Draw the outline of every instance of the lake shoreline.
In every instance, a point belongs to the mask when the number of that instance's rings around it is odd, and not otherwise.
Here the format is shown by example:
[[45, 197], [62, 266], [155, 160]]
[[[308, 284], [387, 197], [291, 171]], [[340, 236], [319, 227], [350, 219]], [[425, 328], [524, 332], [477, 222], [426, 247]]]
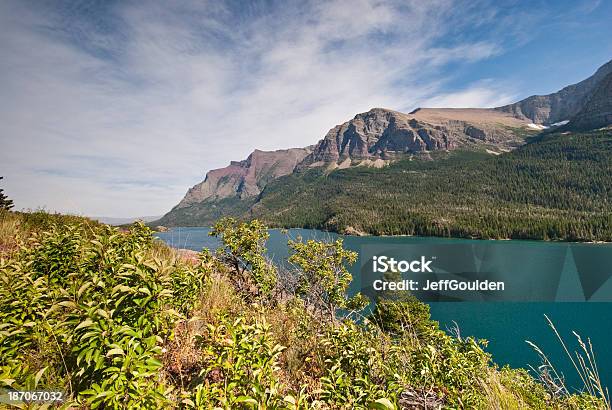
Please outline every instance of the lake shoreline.
[[[270, 230], [278, 230], [278, 231], [294, 229], [314, 229], [322, 232], [331, 233], [346, 237], [381, 238], [412, 238], [447, 239], [451, 240], [456, 239], [460, 239], [480, 241], [517, 241], [526, 242], [549, 243], [585, 244], [606, 245], [612, 245], [612, 241], [580, 241], [540, 239], [510, 238], [487, 238], [473, 237], [451, 236], [425, 236], [404, 234], [390, 235], [377, 235], [360, 232], [360, 234], [346, 233], [347, 232], [341, 233], [337, 231], [316, 228], [294, 227], [271, 227]], [[172, 227], [164, 227], [169, 231], [161, 230], [154, 230], [154, 232], [166, 232], [183, 228], [205, 228], [210, 229], [210, 226], [174, 226]]]

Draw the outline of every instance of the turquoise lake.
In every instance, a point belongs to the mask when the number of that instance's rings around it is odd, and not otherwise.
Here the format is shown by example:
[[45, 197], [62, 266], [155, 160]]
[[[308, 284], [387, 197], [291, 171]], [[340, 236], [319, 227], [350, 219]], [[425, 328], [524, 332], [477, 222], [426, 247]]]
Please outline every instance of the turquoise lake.
[[[610, 334], [612, 330], [612, 303], [599, 302], [438, 302], [430, 304], [432, 318], [440, 323], [441, 329], [447, 329], [457, 324], [462, 336], [472, 336], [490, 341], [487, 349], [493, 356], [494, 362], [501, 366], [506, 365], [525, 368], [536, 367], [540, 364], [538, 356], [524, 341], [529, 340], [541, 347], [556, 368], [564, 374], [567, 385], [577, 389], [581, 388], [580, 380], [551, 329], [547, 325], [544, 314], [549, 316], [572, 351], [577, 347], [572, 331], [576, 331], [584, 338], [590, 338], [594, 348], [598, 365], [603, 382], [608, 387], [612, 381], [612, 351], [610, 347]], [[199, 251], [204, 247], [214, 250], [219, 246], [219, 242], [208, 235], [209, 228], [176, 228], [166, 232], [156, 233], [156, 236], [171, 246]], [[300, 236], [305, 239], [333, 239], [339, 235], [315, 230], [292, 229], [285, 233], [271, 229], [268, 244], [269, 255], [278, 263], [287, 257], [287, 236], [294, 239]], [[567, 246], [563, 243], [524, 241], [495, 241], [496, 246], [507, 247], [509, 253], [519, 255]], [[366, 237], [369, 243], [378, 241], [413, 244], [434, 243], [474, 243], [467, 239], [425, 238], [409, 237]], [[357, 251], [361, 249], [364, 238], [344, 236], [345, 247]], [[585, 247], [605, 247], [612, 252], [610, 244], [580, 244]], [[507, 264], [518, 263], [512, 258], [508, 258]], [[356, 267], [352, 271], [355, 278], [357, 271]]]

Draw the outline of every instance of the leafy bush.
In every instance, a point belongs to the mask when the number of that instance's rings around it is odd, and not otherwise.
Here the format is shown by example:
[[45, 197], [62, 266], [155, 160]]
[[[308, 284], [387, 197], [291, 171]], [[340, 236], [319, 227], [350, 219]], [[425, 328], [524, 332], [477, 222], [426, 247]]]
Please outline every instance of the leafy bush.
[[[270, 297], [277, 280], [275, 267], [267, 260], [265, 254], [266, 250], [265, 244], [269, 236], [266, 226], [256, 220], [249, 222], [238, 222], [232, 218], [223, 218], [214, 225], [210, 235], [221, 238], [224, 247], [219, 250], [220, 257], [228, 262], [233, 268], [232, 280], [240, 291], [246, 294], [250, 293], [266, 298]], [[256, 288], [254, 292], [250, 292], [252, 287]]]
[[379, 326], [385, 332], [396, 337], [411, 337], [416, 339], [424, 337], [435, 328], [435, 324], [430, 320], [430, 315], [429, 306], [420, 302], [414, 296], [408, 296], [401, 300], [378, 299], [372, 315], [368, 318]]
[[343, 249], [343, 240], [339, 239], [333, 242], [323, 242], [312, 240], [305, 242], [289, 240], [288, 245], [292, 252], [288, 261], [298, 267], [298, 286], [296, 294], [304, 299], [319, 312], [326, 313], [330, 320], [335, 321], [338, 309], [354, 310], [358, 311], [363, 309], [369, 302], [366, 297], [358, 293], [352, 297], [348, 297], [346, 292], [352, 280], [352, 276], [346, 268], [346, 264], [353, 264], [357, 259], [357, 253]]
[[158, 381], [156, 376], [163, 363], [158, 359], [165, 339], [171, 335], [173, 323], [194, 305], [186, 303], [188, 293], [199, 288], [206, 273], [201, 267], [190, 267], [170, 261], [156, 259], [149, 254], [153, 241], [151, 231], [142, 224], [135, 224], [127, 233], [105, 226], [97, 227], [93, 233], [85, 233], [82, 225], [54, 226], [48, 231], [33, 234], [27, 243], [22, 243], [20, 252], [11, 260], [0, 259], [0, 384], [14, 388], [32, 386], [32, 378], [44, 386], [67, 389], [79, 401], [94, 407], [148, 407], [165, 402], [165, 386]]
[[265, 321], [257, 321], [248, 325], [242, 317], [232, 321], [226, 319], [218, 326], [209, 324], [204, 335], [197, 337], [198, 344], [202, 347], [205, 364], [199, 375], [204, 379], [183, 402], [192, 408], [211, 408], [215, 407], [232, 408], [242, 407], [247, 408], [278, 408], [284, 400], [279, 393], [280, 385], [276, 374], [279, 369], [279, 357], [284, 348], [273, 340], [269, 326]]
[[325, 356], [326, 372], [325, 376], [321, 378], [322, 386], [321, 399], [327, 403], [332, 403], [343, 408], [364, 408], [380, 399], [394, 400], [401, 385], [398, 384], [399, 375], [388, 377], [389, 369], [384, 359], [376, 338], [370, 333], [360, 328], [354, 323], [348, 322], [330, 329], [326, 337], [321, 341]]

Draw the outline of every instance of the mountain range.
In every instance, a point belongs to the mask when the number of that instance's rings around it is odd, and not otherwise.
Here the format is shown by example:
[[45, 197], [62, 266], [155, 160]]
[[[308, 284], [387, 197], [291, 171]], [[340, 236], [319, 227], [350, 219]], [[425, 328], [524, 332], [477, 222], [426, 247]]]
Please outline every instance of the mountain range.
[[230, 215], [248, 217], [260, 215], [271, 187], [277, 190], [289, 176], [305, 178], [314, 174], [327, 176], [336, 171], [357, 168], [382, 169], [399, 161], [414, 160], [419, 162], [446, 158], [449, 153], [466, 151], [485, 154], [490, 157], [495, 157], [523, 146], [533, 137], [543, 132], [552, 133], [582, 132], [608, 126], [612, 123], [612, 60], [601, 67], [589, 78], [548, 95], [535, 95], [515, 103], [495, 108], [418, 108], [408, 114], [382, 108], [374, 108], [332, 128], [317, 144], [308, 147], [271, 151], [254, 150], [244, 161], [232, 162], [227, 167], [209, 171], [203, 181], [190, 188], [182, 201], [155, 223], [167, 226], [208, 225], [221, 216]]

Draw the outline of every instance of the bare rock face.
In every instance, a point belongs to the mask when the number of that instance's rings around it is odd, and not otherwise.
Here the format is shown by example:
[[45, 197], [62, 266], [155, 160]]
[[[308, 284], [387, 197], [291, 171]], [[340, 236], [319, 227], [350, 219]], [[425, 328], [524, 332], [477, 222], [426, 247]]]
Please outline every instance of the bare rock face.
[[281, 176], [292, 173], [295, 168], [311, 151], [311, 147], [272, 151], [264, 151], [256, 150], [244, 161], [232, 161], [228, 167], [212, 170], [208, 172], [204, 181], [189, 189], [182, 201], [176, 206], [177, 210], [210, 199], [217, 200], [232, 197], [244, 198], [257, 195], [268, 182]]
[[322, 166], [333, 164], [343, 165], [348, 161], [353, 163], [380, 159], [387, 160], [406, 154], [440, 150], [451, 150], [456, 148], [485, 142], [494, 145], [499, 145], [509, 148], [520, 142], [515, 129], [526, 128], [527, 123], [508, 114], [488, 109], [418, 109], [408, 114], [380, 108], [375, 108], [365, 113], [357, 114], [353, 119], [331, 129], [299, 166], [300, 168]]
[[588, 100], [591, 93], [597, 86], [608, 74], [612, 73], [612, 60], [598, 69], [594, 75], [576, 84], [570, 85], [555, 93], [540, 96], [536, 95], [527, 98], [516, 103], [496, 108], [496, 110], [509, 113], [521, 119], [528, 119], [537, 124], [549, 125], [570, 119], [577, 115], [582, 109]]
[[600, 82], [589, 98], [585, 105], [576, 116], [572, 119], [568, 125], [568, 129], [579, 130], [586, 130], [612, 126], [612, 73], [610, 73]]

